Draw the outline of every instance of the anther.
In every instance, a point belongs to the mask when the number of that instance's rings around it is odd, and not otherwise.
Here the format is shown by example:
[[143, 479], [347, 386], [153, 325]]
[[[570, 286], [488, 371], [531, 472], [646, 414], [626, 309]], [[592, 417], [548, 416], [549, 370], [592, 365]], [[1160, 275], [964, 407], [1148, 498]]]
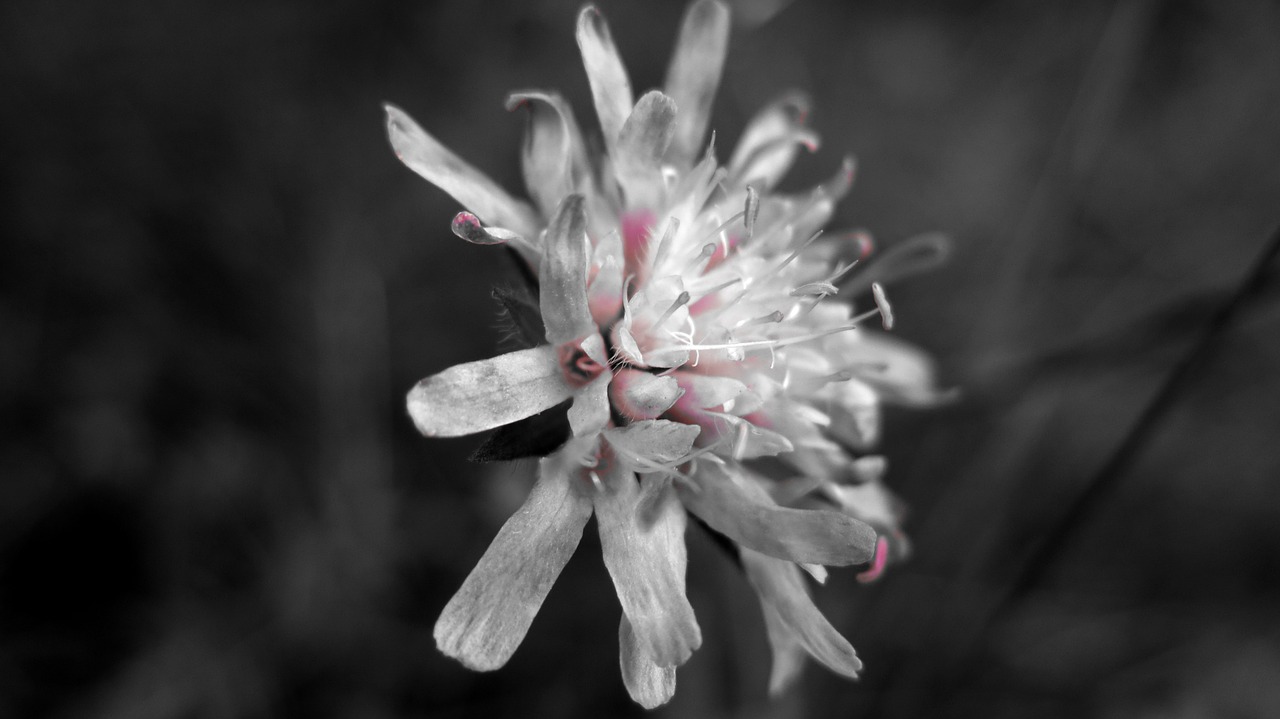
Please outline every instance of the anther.
[[759, 211], [759, 196], [757, 191], [753, 187], [748, 185], [746, 188], [746, 198], [744, 212], [744, 223], [747, 239], [752, 238]]
[[887, 330], [891, 330], [894, 324], [894, 316], [883, 287], [878, 283], [872, 282], [871, 289], [875, 303], [881, 315], [883, 329]]
[[716, 250], [716, 245], [713, 241], [704, 245], [698, 255], [692, 259], [690, 263], [686, 266], [685, 271], [688, 272], [696, 268], [711, 258], [714, 254]]
[[686, 291], [682, 291], [676, 298], [667, 310], [653, 323], [653, 327], [659, 327], [677, 311], [681, 307], [688, 303], [690, 299], [690, 294]]
[[784, 313], [779, 310], [775, 311], [763, 316], [743, 321], [738, 324], [737, 327], [750, 326], [782, 322], [784, 318]]

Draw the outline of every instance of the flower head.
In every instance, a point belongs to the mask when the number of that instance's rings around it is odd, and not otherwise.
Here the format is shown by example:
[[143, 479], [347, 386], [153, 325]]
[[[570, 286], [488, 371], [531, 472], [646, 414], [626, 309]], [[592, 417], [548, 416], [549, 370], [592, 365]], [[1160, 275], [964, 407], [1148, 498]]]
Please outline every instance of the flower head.
[[[619, 635], [623, 679], [634, 700], [650, 708], [667, 700], [675, 688], [675, 671], [701, 643], [701, 633], [685, 593], [687, 511], [730, 540], [761, 601], [775, 654], [774, 691], [794, 678], [804, 651], [835, 672], [854, 677], [862, 665], [851, 647], [815, 609], [800, 575], [801, 567], [822, 582], [826, 566], [870, 565], [859, 577], [869, 580], [906, 551], [896, 503], [880, 483], [884, 460], [864, 454], [877, 441], [882, 401], [927, 404], [938, 400], [930, 361], [918, 351], [867, 328], [874, 321], [888, 330], [894, 319], [881, 283], [910, 262], [881, 260], [878, 272], [859, 271], [872, 246], [860, 232], [824, 237], [821, 230], [853, 180], [854, 163], [846, 158], [830, 180], [798, 196], [773, 192], [800, 149], [816, 150], [819, 138], [805, 125], [808, 103], [798, 95], [783, 96], [751, 121], [726, 166], [719, 165], [707, 121], [729, 40], [728, 9], [716, 0], [697, 0], [687, 11], [663, 89], [636, 97], [601, 13], [589, 6], [579, 14], [577, 34], [603, 138], [603, 152], [591, 152], [567, 104], [553, 92], [512, 93], [507, 106], [530, 113], [522, 164], [532, 205], [515, 198], [440, 145], [398, 108], [387, 106], [389, 138], [400, 160], [463, 204], [452, 231], [469, 242], [510, 246], [538, 279], [533, 347], [457, 366], [423, 380], [408, 394], [409, 415], [426, 436], [460, 436], [516, 423], [569, 401], [566, 429], [539, 465], [539, 478], [524, 506], [508, 521], [437, 622], [435, 635], [441, 651], [478, 670], [499, 668], [515, 650], [593, 513], [598, 521], [604, 557], [624, 612]], [[926, 238], [899, 258], [936, 255], [941, 247]], [[848, 300], [870, 293], [869, 309], [859, 313]]]

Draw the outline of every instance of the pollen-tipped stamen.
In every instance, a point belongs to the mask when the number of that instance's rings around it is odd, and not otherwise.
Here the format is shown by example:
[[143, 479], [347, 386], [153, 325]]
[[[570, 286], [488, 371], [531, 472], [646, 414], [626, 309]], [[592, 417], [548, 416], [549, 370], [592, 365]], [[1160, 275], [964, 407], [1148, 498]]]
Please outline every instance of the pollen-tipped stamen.
[[882, 325], [885, 330], [891, 330], [894, 324], [894, 317], [892, 309], [882, 286], [878, 283], [872, 283], [871, 287], [873, 298], [882, 318]]
[[656, 329], [660, 327], [681, 307], [687, 304], [690, 300], [690, 293], [686, 291], [682, 291], [675, 299], [669, 307], [651, 326]]

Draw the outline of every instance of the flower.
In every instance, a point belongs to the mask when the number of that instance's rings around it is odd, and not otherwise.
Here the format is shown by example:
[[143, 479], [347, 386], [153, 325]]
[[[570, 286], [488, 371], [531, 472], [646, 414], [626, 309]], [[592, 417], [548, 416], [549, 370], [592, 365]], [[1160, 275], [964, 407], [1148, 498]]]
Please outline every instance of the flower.
[[[894, 318], [880, 281], [937, 260], [945, 245], [924, 237], [860, 269], [872, 246], [861, 232], [823, 238], [821, 230], [853, 180], [854, 162], [847, 158], [832, 179], [799, 196], [773, 192], [801, 148], [816, 150], [819, 138], [806, 126], [807, 100], [786, 94], [751, 121], [725, 167], [704, 137], [728, 42], [729, 10], [717, 0], [698, 0], [688, 8], [664, 86], [637, 99], [601, 13], [588, 5], [578, 17], [577, 34], [603, 138], [603, 152], [590, 152], [568, 104], [554, 92], [514, 92], [506, 105], [529, 110], [529, 127], [522, 160], [531, 205], [512, 196], [438, 143], [400, 109], [387, 105], [389, 139], [401, 161], [464, 205], [451, 226], [455, 234], [477, 244], [507, 244], [536, 276], [538, 310], [521, 318], [530, 347], [445, 370], [421, 381], [408, 395], [408, 412], [424, 436], [459, 436], [523, 422], [568, 402], [567, 425], [539, 465], [539, 477], [523, 507], [509, 519], [439, 618], [434, 635], [442, 652], [477, 670], [496, 670], [513, 654], [593, 513], [598, 521], [604, 558], [623, 609], [619, 638], [623, 680], [632, 697], [647, 708], [662, 704], [674, 693], [676, 669], [701, 645], [701, 632], [685, 593], [687, 512], [729, 540], [761, 602], [775, 658], [771, 691], [779, 691], [794, 679], [806, 653], [837, 673], [854, 677], [862, 666], [853, 649], [813, 605], [799, 569], [823, 581], [827, 566], [871, 565], [859, 578], [870, 580], [906, 552], [896, 501], [880, 483], [884, 459], [865, 454], [878, 439], [881, 402], [937, 403], [931, 360], [905, 344], [863, 327], [875, 317], [888, 330]], [[840, 299], [869, 291], [874, 305], [860, 314]]]

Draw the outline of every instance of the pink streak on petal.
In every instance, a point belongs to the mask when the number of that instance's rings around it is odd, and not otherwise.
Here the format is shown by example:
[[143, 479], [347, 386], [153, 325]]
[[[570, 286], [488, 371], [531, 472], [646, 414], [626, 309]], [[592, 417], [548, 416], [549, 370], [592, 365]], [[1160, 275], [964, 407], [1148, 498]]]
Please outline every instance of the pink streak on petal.
[[874, 581], [881, 576], [887, 564], [888, 550], [888, 541], [883, 537], [878, 537], [874, 554], [870, 568], [856, 575], [856, 579], [862, 583], [869, 583]]
[[632, 275], [643, 277], [641, 270], [649, 250], [650, 236], [655, 224], [655, 214], [645, 208], [624, 213], [621, 218], [621, 230], [623, 241], [625, 264], [624, 276]]

